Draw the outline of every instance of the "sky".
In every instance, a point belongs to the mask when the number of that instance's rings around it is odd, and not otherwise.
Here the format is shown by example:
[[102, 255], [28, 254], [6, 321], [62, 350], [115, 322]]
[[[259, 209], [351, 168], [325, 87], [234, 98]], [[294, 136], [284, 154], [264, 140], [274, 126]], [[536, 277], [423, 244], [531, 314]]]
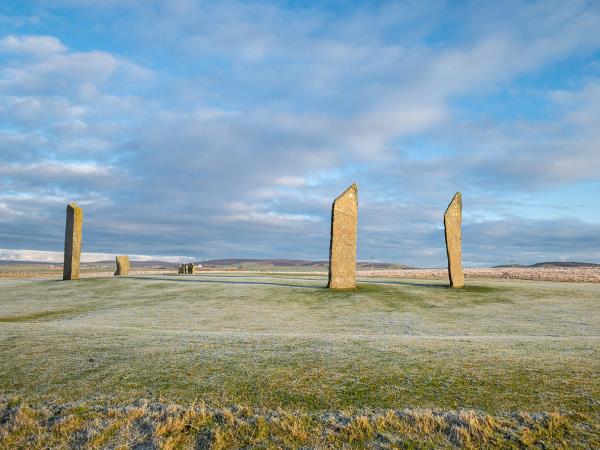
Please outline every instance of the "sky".
[[355, 181], [359, 187], [358, 259], [430, 267], [446, 266], [442, 214], [457, 190], [463, 194], [463, 252], [465, 266], [552, 261], [600, 261], [600, 3], [596, 1], [365, 1], [5, 0], [0, 3], [0, 259], [62, 261], [66, 204], [75, 201], [84, 209], [84, 260], [104, 259], [115, 254], [137, 255], [135, 259], [198, 260], [234, 257], [327, 260], [332, 200]]

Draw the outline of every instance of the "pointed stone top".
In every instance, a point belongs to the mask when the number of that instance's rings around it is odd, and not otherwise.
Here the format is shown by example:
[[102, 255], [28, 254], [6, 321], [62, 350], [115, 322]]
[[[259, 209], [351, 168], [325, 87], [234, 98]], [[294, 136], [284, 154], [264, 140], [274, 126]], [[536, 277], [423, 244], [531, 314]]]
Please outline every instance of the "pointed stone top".
[[458, 191], [454, 196], [447, 208], [445, 214], [448, 214], [451, 210], [452, 208], [458, 206], [461, 210], [462, 208], [462, 194]]
[[338, 196], [335, 200], [337, 200], [349, 194], [353, 194], [355, 196], [357, 195], [358, 187], [356, 183], [354, 183], [346, 189], [343, 193]]

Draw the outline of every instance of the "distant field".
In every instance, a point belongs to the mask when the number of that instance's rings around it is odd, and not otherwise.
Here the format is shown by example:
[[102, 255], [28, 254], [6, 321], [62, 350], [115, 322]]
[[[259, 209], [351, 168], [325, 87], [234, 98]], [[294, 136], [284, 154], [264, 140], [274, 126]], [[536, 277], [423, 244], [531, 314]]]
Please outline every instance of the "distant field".
[[317, 275], [203, 274], [195, 276], [140, 276], [124, 278], [91, 278], [72, 282], [50, 281], [1, 281], [0, 286], [0, 442], [2, 448], [88, 445], [93, 447], [144, 444], [168, 448], [207, 447], [338, 447], [407, 448], [493, 446], [600, 447], [600, 288], [595, 284], [504, 281], [477, 281], [465, 290], [450, 290], [440, 281], [367, 278], [352, 292], [335, 292], [323, 289], [326, 279]]
[[[21, 279], [62, 279], [63, 270], [61, 265], [49, 265], [33, 264], [29, 265], [23, 264], [17, 265], [0, 265], [0, 280]], [[116, 266], [92, 266], [82, 265], [80, 269], [80, 275], [82, 278], [97, 277], [105, 277], [112, 276], [116, 269]], [[156, 274], [168, 274], [176, 273], [178, 270], [171, 268], [145, 268], [133, 269], [134, 273], [141, 275]]]
[[[585, 266], [549, 267], [544, 265], [537, 267], [506, 267], [484, 268], [464, 268], [465, 277], [470, 280], [495, 279], [573, 282], [600, 283], [600, 266], [589, 265]], [[200, 273], [218, 274], [223, 272], [230, 273], [235, 272], [239, 274], [286, 274], [327, 275], [327, 268], [319, 265], [295, 265], [291, 266], [267, 264], [263, 264], [259, 262], [252, 262], [214, 267], [197, 268]], [[356, 270], [359, 275], [365, 277], [385, 277], [403, 279], [426, 279], [447, 280], [448, 276], [446, 269], [428, 269], [377, 267], [371, 268], [368, 264], [362, 263]], [[62, 265], [26, 264], [0, 264], [0, 279], [62, 279]], [[81, 268], [81, 278], [112, 276], [116, 267], [112, 264], [85, 263]], [[131, 275], [169, 275], [176, 274], [178, 267], [153, 267], [147, 264], [133, 263]]]

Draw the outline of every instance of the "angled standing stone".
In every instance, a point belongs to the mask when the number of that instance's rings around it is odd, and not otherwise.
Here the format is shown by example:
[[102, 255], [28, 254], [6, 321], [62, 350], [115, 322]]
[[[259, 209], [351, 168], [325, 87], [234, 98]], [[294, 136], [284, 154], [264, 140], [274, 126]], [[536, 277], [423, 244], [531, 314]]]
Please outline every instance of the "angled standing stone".
[[116, 256], [116, 264], [117, 268], [114, 274], [114, 276], [124, 276], [129, 275], [130, 269], [130, 262], [128, 256]]
[[357, 185], [353, 183], [348, 189], [335, 199], [332, 206], [331, 223], [330, 251], [329, 256], [329, 271], [328, 288], [339, 289], [351, 289], [356, 287], [355, 279], [356, 265], [357, 219], [358, 208]]
[[462, 220], [462, 197], [459, 191], [451, 201], [444, 215], [445, 236], [448, 261], [448, 269], [450, 286], [454, 288], [461, 288], [465, 286], [464, 277], [462, 266], [461, 230]]
[[66, 213], [66, 220], [65, 239], [63, 273], [63, 280], [74, 280], [79, 279], [80, 269], [80, 262], [82, 238], [82, 231], [83, 211], [75, 203], [71, 203], [67, 206]]

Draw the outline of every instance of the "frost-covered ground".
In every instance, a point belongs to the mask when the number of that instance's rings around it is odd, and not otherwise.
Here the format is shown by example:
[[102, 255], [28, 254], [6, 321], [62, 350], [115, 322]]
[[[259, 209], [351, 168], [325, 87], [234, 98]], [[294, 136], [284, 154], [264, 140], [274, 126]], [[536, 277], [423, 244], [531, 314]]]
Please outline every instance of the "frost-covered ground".
[[[356, 445], [392, 447], [414, 442], [435, 446], [483, 443], [492, 435], [520, 445], [575, 443], [589, 447], [600, 443], [600, 288], [596, 284], [505, 281], [473, 281], [467, 290], [449, 290], [442, 281], [365, 278], [354, 292], [334, 292], [324, 289], [325, 278], [314, 275], [285, 275], [202, 274], [191, 276], [151, 276], [85, 279], [75, 282], [47, 281], [0, 281], [0, 438], [0, 445], [13, 448], [37, 435], [42, 446], [73, 432], [73, 443], [100, 435], [98, 446], [114, 445], [127, 434], [127, 414], [132, 404], [178, 404], [174, 411], [187, 411], [193, 402], [204, 402], [213, 419], [197, 419], [193, 427], [160, 413], [154, 427], [147, 428], [146, 443], [167, 446], [168, 440], [223, 445], [288, 445], [339, 446], [342, 441]], [[460, 426], [456, 429], [424, 418], [426, 425], [411, 417], [428, 417], [428, 409]], [[277, 441], [287, 428], [271, 418], [276, 416], [298, 430], [291, 442]], [[346, 417], [346, 428], [324, 420], [329, 415]], [[238, 417], [241, 410], [254, 418], [250, 425]], [[67, 419], [70, 427], [53, 429]], [[326, 438], [337, 431], [340, 442]], [[471, 417], [467, 426], [456, 417]], [[315, 439], [314, 433], [324, 433], [322, 440]], [[488, 431], [476, 431], [486, 423]]]
[[[569, 282], [600, 283], [600, 267], [537, 267], [533, 268], [525, 267], [519, 268], [468, 268], [464, 270], [466, 278], [471, 280], [486, 279], [497, 279]], [[238, 275], [303, 275], [326, 276], [328, 272], [322, 268], [312, 267], [290, 267], [256, 266], [252, 268], [240, 269], [232, 267], [224, 269], [207, 268], [200, 269], [199, 273], [215, 275], [223, 274]], [[373, 278], [388, 277], [402, 279], [424, 279], [447, 280], [449, 275], [446, 269], [380, 269], [370, 270], [362, 268], [357, 271], [358, 276]], [[29, 265], [0, 266], [0, 280], [21, 279], [62, 279], [62, 268], [58, 266], [52, 268]], [[83, 266], [81, 274], [81, 278], [102, 277], [111, 276], [115, 269], [114, 267], [87, 267]], [[176, 269], [171, 268], [163, 269], [134, 269], [131, 274], [136, 276], [157, 275], [171, 275], [176, 274]]]
[[[600, 267], [577, 267], [573, 268], [563, 267], [543, 267], [529, 268], [468, 268], [464, 270], [466, 279], [508, 279], [523, 280], [546, 281], [600, 283]], [[364, 275], [375, 276], [387, 276], [403, 278], [422, 279], [432, 278], [435, 279], [445, 279], [448, 277], [447, 270], [441, 269], [400, 269], [396, 270], [367, 271], [360, 273]]]

